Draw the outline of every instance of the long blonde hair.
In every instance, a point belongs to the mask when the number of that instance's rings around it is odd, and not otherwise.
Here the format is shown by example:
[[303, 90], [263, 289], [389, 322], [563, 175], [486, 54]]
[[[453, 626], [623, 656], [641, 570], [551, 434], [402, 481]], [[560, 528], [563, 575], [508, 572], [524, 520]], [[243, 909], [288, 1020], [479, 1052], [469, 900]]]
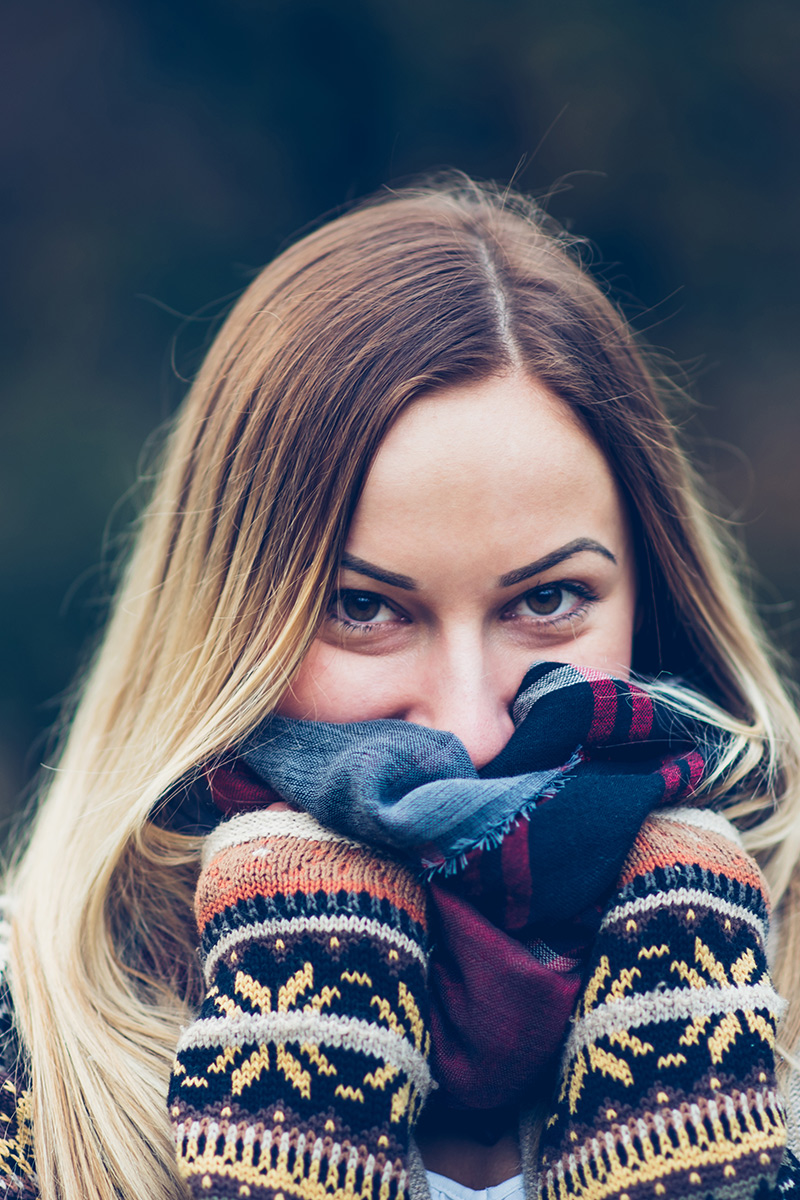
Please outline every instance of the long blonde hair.
[[[731, 552], [712, 523], [663, 407], [663, 388], [621, 316], [589, 277], [567, 239], [523, 200], [455, 179], [429, 187], [385, 195], [314, 231], [280, 255], [247, 289], [222, 327], [174, 424], [102, 644], [89, 673], [60, 759], [11, 880], [15, 903], [11, 980], [19, 1027], [30, 1058], [37, 1165], [43, 1197], [172, 1200], [185, 1193], [175, 1165], [164, 1095], [178, 1029], [200, 997], [191, 912], [199, 843], [153, 819], [164, 799], [189, 786], [204, 764], [237, 743], [275, 706], [305, 653], [324, 614], [358, 494], [380, 442], [404, 405], [425, 392], [522, 366], [572, 407], [603, 449], [628, 499], [637, 546], [645, 617], [633, 652], [635, 670], [678, 674], [708, 696], [707, 712], [746, 747], [748, 791], [737, 790], [737, 810], [779, 902], [793, 884], [800, 845], [800, 726], [736, 579]], [[791, 993], [798, 954], [798, 908], [793, 895], [784, 908], [777, 983]]]

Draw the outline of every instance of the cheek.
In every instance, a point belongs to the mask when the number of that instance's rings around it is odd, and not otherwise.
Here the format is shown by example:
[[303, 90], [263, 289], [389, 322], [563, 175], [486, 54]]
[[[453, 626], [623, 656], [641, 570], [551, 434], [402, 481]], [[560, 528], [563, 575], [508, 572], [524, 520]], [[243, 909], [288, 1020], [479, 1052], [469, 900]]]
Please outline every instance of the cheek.
[[636, 623], [636, 590], [634, 582], [630, 580], [607, 606], [596, 626], [576, 641], [566, 654], [553, 656], [577, 666], [592, 667], [622, 678], [629, 678], [632, 661], [633, 640]]
[[579, 666], [591, 667], [609, 674], [625, 679], [629, 677], [632, 658], [632, 627], [626, 627], [610, 630], [602, 637], [594, 638], [589, 637], [577, 645], [573, 654], [563, 656], [564, 660]]
[[[449, 729], [447, 721], [442, 724], [428, 712], [432, 696], [439, 693], [442, 681], [469, 673], [460, 656], [455, 665], [448, 660], [445, 643], [438, 644], [440, 652], [420, 646], [403, 654], [375, 654], [347, 651], [319, 639], [313, 643], [295, 679], [276, 710], [282, 715], [299, 719], [340, 723], [382, 719], [418, 719], [417, 713], [426, 713], [418, 722]], [[581, 635], [541, 649], [521, 648], [502, 639], [483, 647], [486, 658], [481, 658], [481, 684], [476, 686], [476, 698], [485, 700], [487, 687], [494, 697], [494, 707], [506, 708], [513, 698], [524, 675], [534, 661], [548, 659], [590, 667], [626, 678], [630, 672], [636, 609], [636, 587], [632, 578], [623, 582], [615, 595], [602, 605], [596, 619]], [[448, 683], [444, 692], [452, 692], [454, 685]]]
[[396, 715], [399, 698], [406, 687], [406, 670], [396, 658], [347, 652], [321, 641], [316, 641], [312, 645], [292, 683], [276, 710], [280, 715], [300, 719], [341, 723], [389, 718]]

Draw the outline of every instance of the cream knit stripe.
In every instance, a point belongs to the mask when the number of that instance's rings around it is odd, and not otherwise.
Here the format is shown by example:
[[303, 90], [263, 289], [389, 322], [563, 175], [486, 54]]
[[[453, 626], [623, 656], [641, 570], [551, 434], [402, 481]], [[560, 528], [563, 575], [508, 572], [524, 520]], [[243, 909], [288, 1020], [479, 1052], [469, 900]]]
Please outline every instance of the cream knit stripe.
[[[362, 844], [327, 829], [307, 812], [266, 809], [239, 814], [219, 825], [206, 836], [203, 852], [203, 867], [207, 866], [211, 859], [221, 851], [261, 838], [286, 837], [323, 842], [334, 842], [362, 848]], [[741, 849], [741, 840], [737, 831], [721, 814], [705, 809], [681, 808], [666, 808], [654, 812], [650, 819], [655, 822], [670, 822], [714, 832], [724, 837], [737, 847]], [[551, 678], [546, 691], [553, 690], [554, 685], [568, 686], [574, 673], [569, 670], [564, 673], [564, 683], [558, 679], [559, 672]]]
[[205, 869], [216, 855], [222, 851], [258, 839], [284, 837], [322, 842], [334, 842], [363, 849], [360, 844], [326, 829], [306, 812], [265, 809], [240, 814], [219, 825], [207, 835], [204, 842], [202, 864]]
[[[221, 851], [260, 838], [286, 837], [323, 842], [333, 842], [363, 848], [362, 844], [329, 830], [318, 822], [308, 812], [267, 809], [239, 814], [222, 823], [206, 836], [203, 852], [203, 867], [207, 866], [211, 859]], [[707, 809], [679, 808], [664, 808], [653, 813], [650, 819], [656, 823], [664, 821], [690, 826], [717, 833], [740, 849], [742, 844], [737, 829], [720, 814]], [[546, 692], [574, 683], [574, 669], [568, 668], [563, 672], [554, 673], [547, 682]]]
[[400, 932], [377, 920], [355, 915], [325, 915], [290, 918], [276, 918], [253, 923], [224, 935], [207, 954], [204, 967], [206, 981], [210, 984], [220, 958], [239, 945], [272, 938], [318, 933], [329, 934], [348, 934], [388, 943], [415, 958], [423, 967], [427, 969], [427, 957], [417, 942]]
[[759, 1009], [766, 1009], [777, 1018], [786, 1006], [786, 1002], [781, 999], [769, 983], [760, 983], [755, 985], [699, 988], [677, 988], [649, 992], [612, 1000], [575, 1019], [565, 1050], [565, 1061], [575, 1056], [585, 1047], [610, 1034], [674, 1020], [690, 1020], [699, 1016], [752, 1012]]
[[[364, 1186], [357, 1195], [352, 1186], [336, 1187], [336, 1174], [339, 1161], [345, 1156], [337, 1144], [333, 1145], [327, 1164], [325, 1182], [312, 1181], [288, 1169], [290, 1147], [287, 1134], [279, 1141], [273, 1138], [270, 1148], [277, 1145], [278, 1163], [274, 1168], [269, 1161], [267, 1150], [257, 1164], [236, 1160], [224, 1161], [207, 1148], [202, 1156], [194, 1154], [179, 1160], [179, 1170], [188, 1181], [197, 1176], [203, 1176], [201, 1187], [208, 1188], [207, 1177], [231, 1182], [232, 1188], [213, 1196], [250, 1195], [249, 1188], [258, 1188], [261, 1194], [295, 1197], [299, 1200], [356, 1200], [356, 1196], [368, 1198], [376, 1175], [380, 1181], [380, 1196], [388, 1196], [390, 1184], [396, 1179], [395, 1196], [400, 1197], [406, 1194], [407, 1171], [395, 1164], [388, 1164], [377, 1174], [374, 1161], [368, 1160]], [[354, 1176], [359, 1162], [350, 1151], [346, 1161], [346, 1177]], [[334, 1158], [337, 1148], [341, 1152]], [[332, 1177], [334, 1184], [327, 1182]]]
[[[286, 1135], [285, 1130], [272, 1130], [263, 1127], [262, 1123], [244, 1124], [231, 1120], [216, 1121], [199, 1120], [195, 1117], [187, 1117], [184, 1121], [176, 1124], [176, 1132], [179, 1137], [194, 1138], [205, 1136], [207, 1142], [212, 1143], [222, 1136], [226, 1144], [235, 1147], [238, 1141], [247, 1145], [260, 1143], [263, 1151], [268, 1150], [273, 1143], [279, 1144]], [[312, 1159], [322, 1159], [325, 1149], [325, 1142], [320, 1136], [313, 1139], [307, 1137], [305, 1133], [299, 1133], [296, 1143], [297, 1155], [301, 1156], [310, 1142]], [[341, 1157], [341, 1143], [332, 1143], [331, 1148], [338, 1146], [338, 1157]], [[236, 1161], [236, 1154], [229, 1155], [231, 1161]], [[374, 1157], [370, 1157], [374, 1163]], [[225, 1158], [224, 1154], [219, 1157]]]
[[200, 1019], [183, 1031], [177, 1045], [177, 1054], [200, 1047], [207, 1049], [239, 1049], [248, 1043], [265, 1044], [291, 1043], [325, 1045], [366, 1054], [404, 1071], [424, 1098], [432, 1087], [431, 1073], [424, 1055], [412, 1045], [406, 1037], [361, 1018], [304, 1012], [286, 1012], [266, 1014], [241, 1014]]
[[750, 909], [711, 895], [707, 890], [690, 888], [677, 888], [663, 892], [657, 892], [617, 906], [609, 910], [601, 922], [600, 929], [605, 930], [617, 923], [665, 908], [670, 909], [683, 906], [709, 910], [721, 916], [745, 922], [755, 930], [761, 945], [766, 945], [768, 931], [767, 924]]
[[743, 849], [742, 841], [738, 831], [722, 814], [706, 808], [675, 807], [656, 810], [651, 816], [651, 820], [657, 823], [664, 821], [676, 823], [720, 834], [728, 840], [739, 849]]

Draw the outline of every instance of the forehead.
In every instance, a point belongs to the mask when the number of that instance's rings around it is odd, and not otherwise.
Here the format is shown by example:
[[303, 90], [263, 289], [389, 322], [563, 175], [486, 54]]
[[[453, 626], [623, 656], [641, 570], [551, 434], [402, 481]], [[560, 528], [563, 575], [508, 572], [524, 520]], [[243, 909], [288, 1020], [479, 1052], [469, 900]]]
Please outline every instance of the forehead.
[[403, 412], [383, 442], [370, 471], [352, 527], [350, 539], [390, 539], [413, 526], [418, 537], [447, 528], [467, 543], [493, 538], [499, 549], [517, 540], [542, 542], [579, 536], [618, 538], [624, 536], [625, 516], [617, 483], [600, 449], [564, 403], [535, 380], [516, 375], [499, 377], [422, 396]]

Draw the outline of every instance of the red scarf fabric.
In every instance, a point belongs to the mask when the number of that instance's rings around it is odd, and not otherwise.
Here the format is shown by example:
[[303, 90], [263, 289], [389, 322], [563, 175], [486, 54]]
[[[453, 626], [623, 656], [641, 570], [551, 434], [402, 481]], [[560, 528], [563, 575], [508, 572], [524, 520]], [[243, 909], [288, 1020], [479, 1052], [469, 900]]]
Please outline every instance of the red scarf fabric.
[[[427, 874], [430, 929], [431, 1065], [439, 1087], [430, 1103], [437, 1108], [488, 1110], [527, 1104], [549, 1094], [560, 1048], [584, 978], [584, 967], [596, 934], [604, 902], [644, 818], [659, 804], [685, 801], [696, 790], [715, 747], [707, 729], [689, 725], [639, 687], [593, 672], [557, 664], [538, 664], [527, 674], [514, 705], [518, 727], [508, 746], [480, 775], [491, 780], [563, 763], [563, 777], [515, 817], [457, 858], [447, 858], [430, 842], [415, 849], [416, 867]], [[257, 753], [247, 752], [230, 766], [216, 769], [208, 776], [214, 804], [225, 816], [265, 807], [281, 797]], [[302, 737], [316, 735], [312, 722], [284, 722], [300, 760], [292, 763], [292, 777], [302, 773]], [[359, 833], [356, 801], [339, 805], [333, 827], [351, 837]], [[375, 722], [340, 728], [357, 748], [361, 728], [372, 737]], [[285, 799], [319, 815], [294, 792]], [[274, 729], [267, 746], [275, 752]]]

